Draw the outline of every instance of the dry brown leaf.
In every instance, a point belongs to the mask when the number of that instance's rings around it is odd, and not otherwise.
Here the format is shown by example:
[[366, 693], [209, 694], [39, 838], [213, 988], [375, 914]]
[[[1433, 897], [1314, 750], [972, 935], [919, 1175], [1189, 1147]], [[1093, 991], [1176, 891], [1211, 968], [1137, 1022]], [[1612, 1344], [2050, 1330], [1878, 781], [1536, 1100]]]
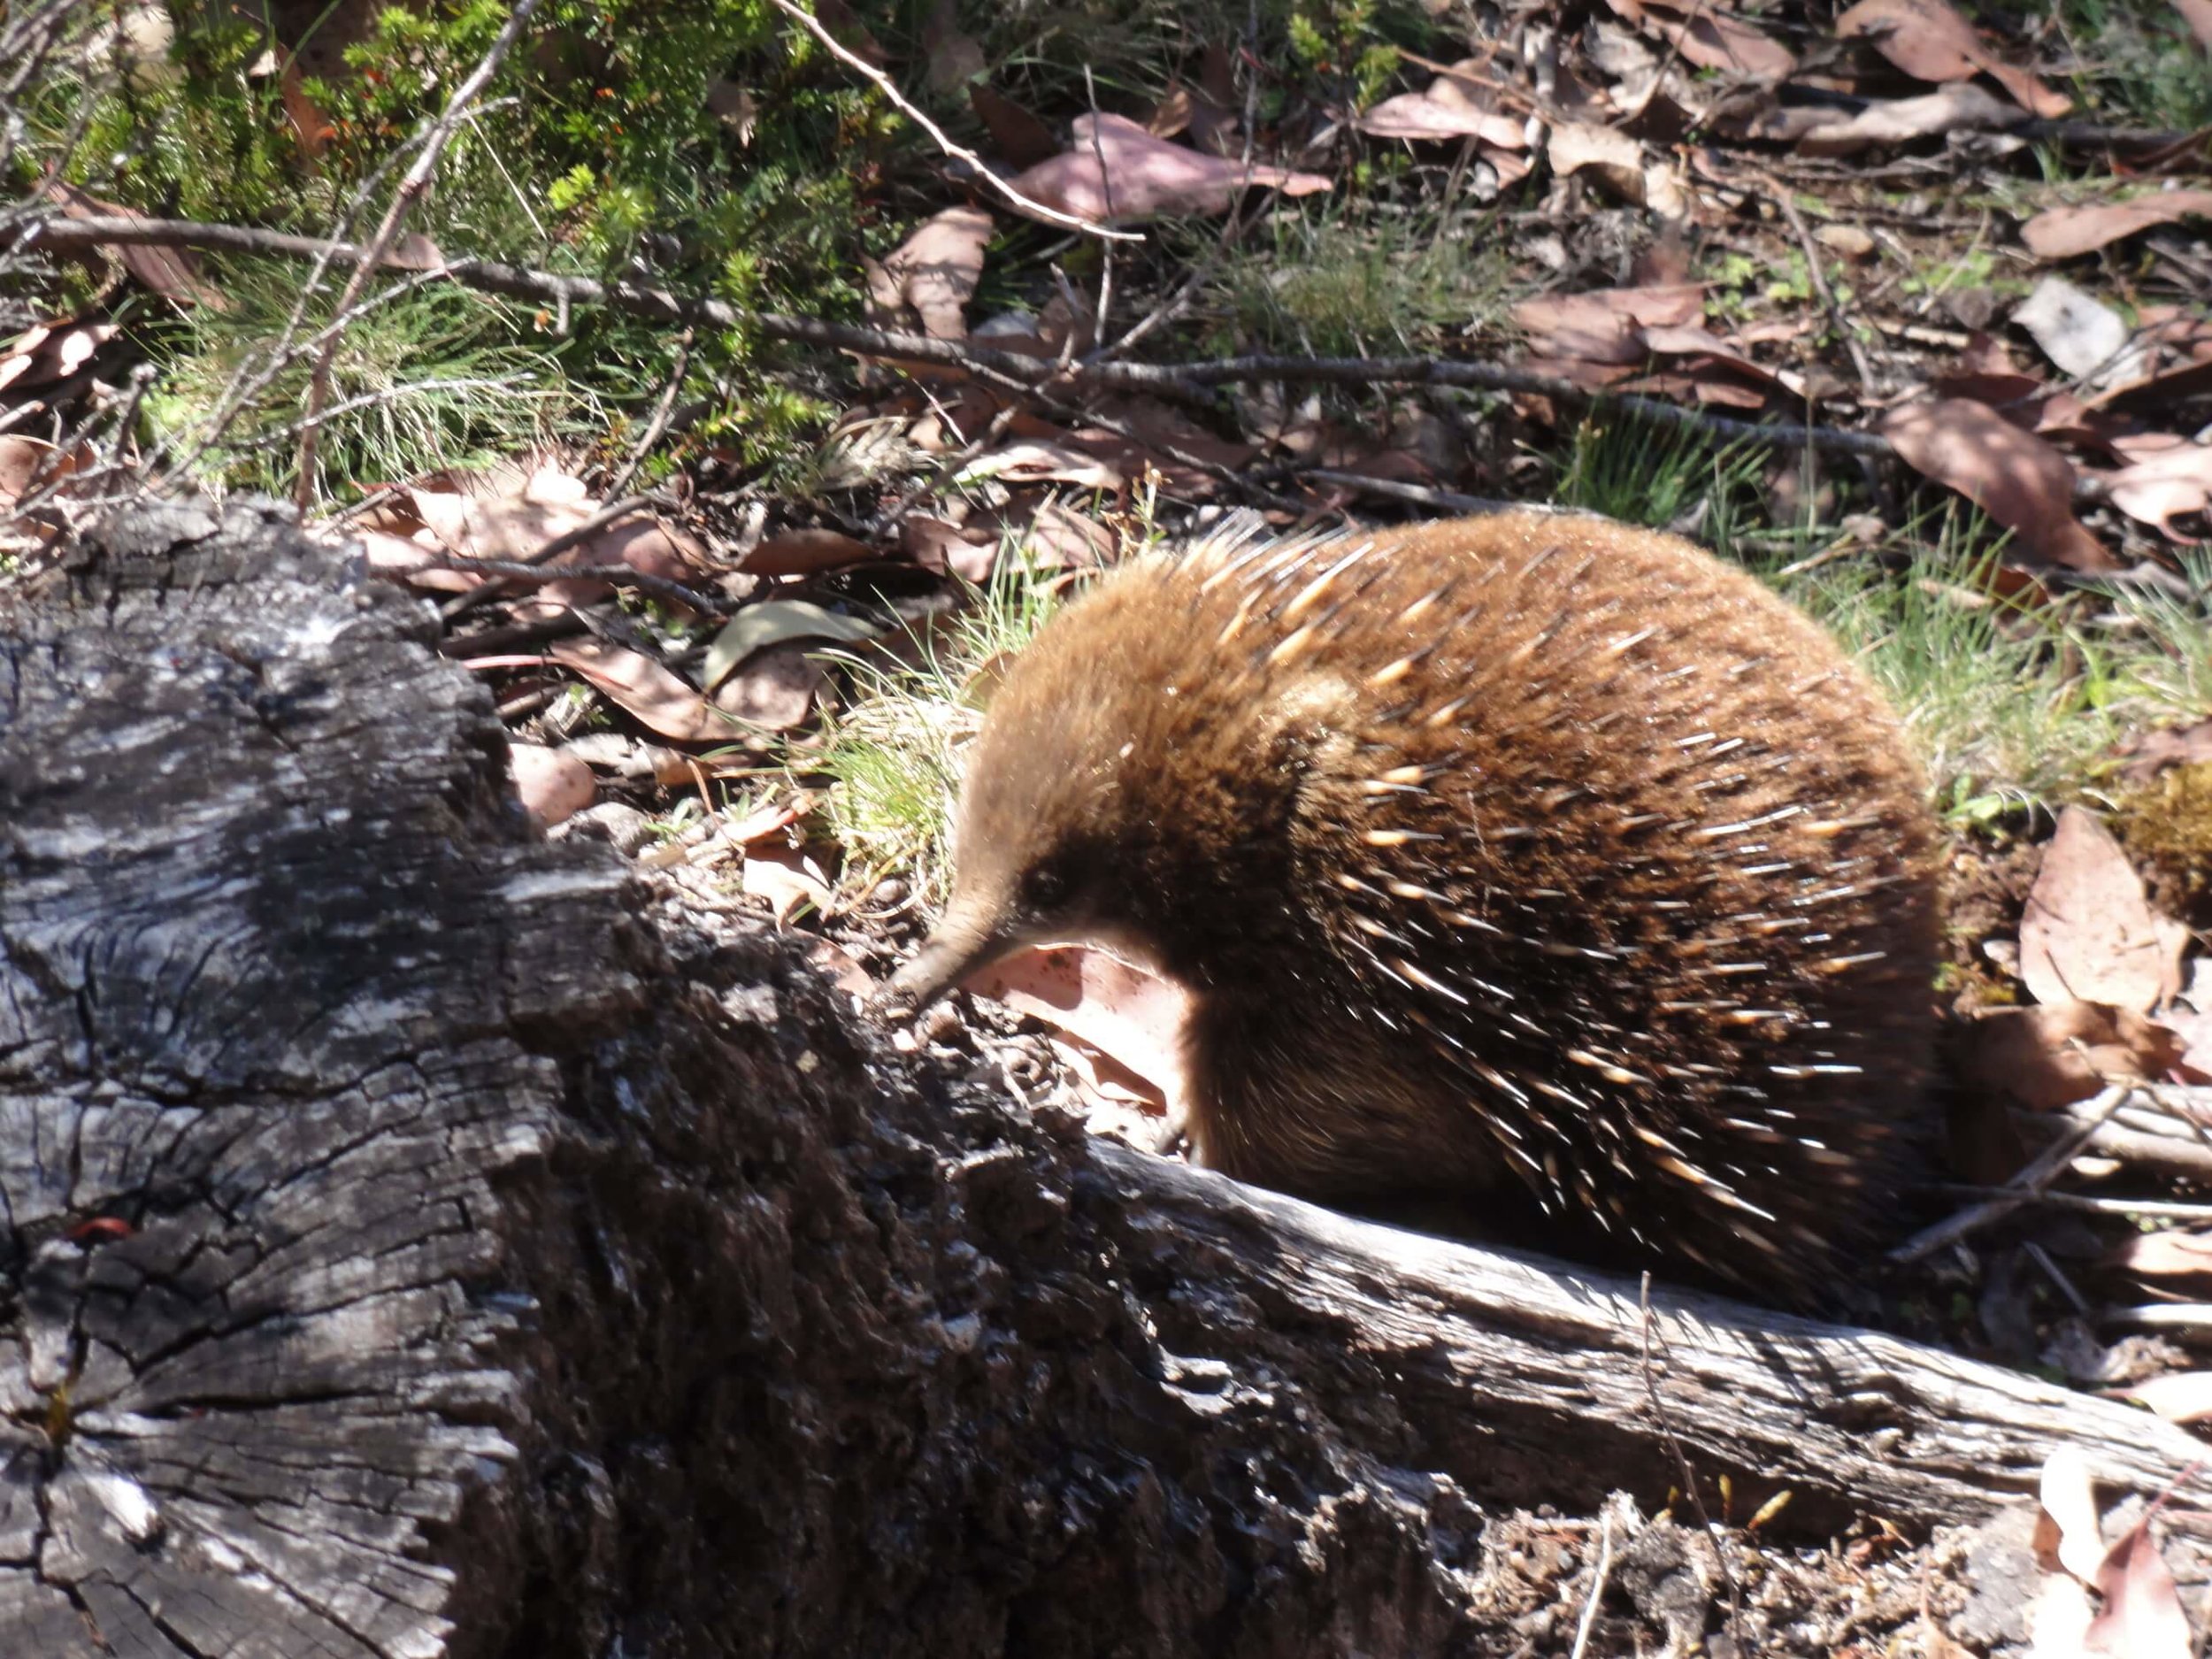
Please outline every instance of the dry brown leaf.
[[[548, 541], [576, 529], [599, 511], [603, 504], [578, 478], [549, 465], [532, 470], [502, 469], [460, 489], [435, 489], [421, 484], [403, 492], [403, 503], [447, 551], [464, 558], [531, 559]], [[703, 563], [690, 537], [665, 525], [649, 511], [639, 511], [596, 530], [575, 546], [554, 557], [551, 566], [622, 564], [644, 573], [679, 582], [694, 574]], [[563, 591], [557, 583], [549, 592]]]
[[1704, 288], [1699, 284], [1674, 284], [1654, 287], [1592, 290], [1575, 294], [1540, 296], [1517, 303], [1511, 315], [1535, 355], [1605, 364], [1635, 365], [1647, 356], [1640, 332], [1644, 327], [1685, 326], [1699, 322], [1704, 311]]
[[2072, 108], [2071, 99], [2043, 85], [2032, 73], [2007, 64], [1992, 53], [1970, 23], [1943, 0], [1862, 0], [1837, 19], [1837, 32], [1841, 38], [1868, 37], [1886, 58], [1909, 75], [1928, 81], [1953, 81], [1983, 72], [1998, 80], [2022, 107], [2046, 119], [2055, 119]]
[[1632, 204], [1641, 205], [1646, 202], [1647, 182], [1642, 148], [1636, 140], [1615, 128], [1563, 120], [1551, 127], [1546, 154], [1555, 172], [1562, 176], [1586, 170], [1594, 173], [1617, 195]]
[[[1701, 326], [1649, 326], [1643, 330], [1644, 343], [1654, 354], [1690, 359], [1687, 367], [1693, 392], [1703, 401], [1739, 403], [1740, 406], [1755, 407], [1775, 394], [1809, 402], [1813, 393], [1801, 375], [1762, 365]], [[1722, 382], [1731, 379], [1749, 383], [1746, 390], [1748, 401], [1729, 397]]]
[[749, 653], [718, 685], [711, 700], [713, 708], [731, 718], [721, 723], [725, 737], [736, 735], [737, 727], [731, 723], [777, 731], [790, 730], [804, 723], [826, 684], [825, 673], [808, 654], [819, 646], [786, 643]]
[[1796, 150], [1808, 156], [1840, 157], [1878, 144], [1893, 144], [1955, 132], [2002, 129], [2024, 119], [2016, 105], [2001, 101], [1976, 83], [1962, 81], [1916, 97], [1871, 102], [1847, 119], [1833, 111], [1817, 110], [1809, 129], [1796, 135]]
[[407, 233], [398, 236], [379, 262], [381, 267], [405, 272], [420, 273], [444, 270], [448, 262], [434, 241], [421, 233]]
[[18, 434], [0, 434], [0, 503], [12, 503], [31, 488], [76, 471], [83, 457], [81, 454], [64, 457], [55, 444]]
[[2020, 928], [2020, 976], [2039, 1002], [2084, 1002], [2146, 1014], [2179, 991], [2179, 949], [2154, 916], [2137, 873], [2118, 841], [2093, 814], [2071, 806], [2062, 810], [2027, 901]]
[[940, 97], [949, 97], [987, 73], [987, 63], [979, 42], [959, 30], [956, 0], [938, 0], [923, 24], [919, 35], [925, 56], [925, 81], [929, 88]]
[[2064, 206], [2046, 211], [2032, 217], [2022, 227], [2022, 241], [2039, 258], [2052, 260], [2078, 257], [2154, 226], [2177, 222], [2186, 216], [2212, 217], [2212, 189], [2176, 189], [2151, 192], [2124, 202]]
[[1881, 424], [1881, 432], [1914, 469], [1962, 495], [2017, 535], [2023, 548], [2036, 557], [2086, 572], [2108, 572], [2120, 566], [2073, 515], [2074, 468], [2053, 444], [2013, 425], [1984, 404], [1955, 398], [1911, 403], [1893, 411]]
[[1108, 561], [1113, 552], [1114, 538], [1111, 530], [1057, 503], [1049, 501], [1039, 508], [1026, 529], [1018, 538], [1016, 549], [1039, 570], [1094, 569]]
[[[2099, 1391], [2110, 1398], [2136, 1401], [2165, 1420], [2184, 1425], [2212, 1417], [2212, 1371], [2188, 1371], [2146, 1379], [2125, 1386]], [[2207, 1271], [2212, 1271], [2212, 1263], [2207, 1263]]]
[[2154, 372], [2139, 380], [2124, 381], [2101, 391], [2087, 402], [2090, 409], [2129, 411], [2161, 409], [2212, 393], [2212, 356]]
[[985, 250], [995, 231], [991, 214], [973, 206], [958, 206], [941, 211], [918, 226], [880, 266], [889, 289], [920, 319], [926, 333], [934, 339], [961, 339], [967, 335], [964, 305], [974, 296], [983, 265]]
[[2168, 1278], [2212, 1275], [2212, 1233], [2194, 1233], [2174, 1229], [2131, 1237], [2104, 1258], [2112, 1265], [2148, 1277]]
[[900, 525], [901, 544], [909, 557], [929, 570], [956, 574], [964, 580], [979, 585], [987, 581], [996, 562], [999, 543], [995, 535], [979, 541], [970, 538], [956, 526], [941, 519], [918, 514], [908, 516]]
[[2120, 751], [2132, 757], [2124, 773], [2129, 782], [2138, 785], [2147, 783], [2166, 768], [2212, 760], [2212, 718], [2183, 727], [2163, 728], [2137, 734]]
[[810, 574], [872, 560], [879, 556], [865, 543], [836, 530], [825, 527], [810, 527], [784, 531], [764, 539], [741, 559], [739, 568], [749, 573], [773, 576]]
[[595, 639], [553, 641], [546, 653], [580, 675], [649, 729], [676, 742], [726, 741], [737, 733], [731, 721], [710, 707], [700, 692], [665, 667], [641, 654]]
[[572, 754], [539, 745], [518, 742], [510, 745], [511, 765], [521, 803], [541, 826], [549, 828], [592, 806], [596, 795], [596, 780], [588, 764]]
[[1069, 150], [1015, 176], [1013, 188], [1043, 205], [1095, 222], [1126, 224], [1162, 217], [1225, 212], [1247, 187], [1273, 188], [1294, 196], [1331, 189], [1332, 180], [1258, 163], [1250, 165], [1163, 141], [1125, 117], [1102, 113], [1077, 118]]
[[1053, 1025], [1090, 1043], [1157, 1089], [1175, 1114], [1188, 1094], [1181, 1062], [1181, 1035], [1189, 1013], [1188, 997], [1179, 986], [1094, 949], [1069, 946], [1025, 949], [967, 979], [968, 988]]
[[[1358, 127], [1373, 136], [1408, 140], [1442, 140], [1474, 136], [1496, 148], [1511, 150], [1525, 148], [1525, 122], [1499, 108], [1495, 95], [1487, 86], [1471, 79], [1448, 73], [1439, 76], [1422, 92], [1402, 94], [1379, 102], [1359, 119]], [[1480, 67], [1482, 59], [1468, 59], [1466, 65]]]
[[2047, 1566], [2055, 1565], [2085, 1584], [2093, 1585], [2108, 1555], [2099, 1523], [2092, 1471], [2085, 1455], [2074, 1447], [2061, 1445], [2049, 1454], [2040, 1473], [2039, 1494], [2040, 1513], [2036, 1532], [2036, 1552]]
[[2193, 1659], [2194, 1646], [2175, 1581], [2150, 1533], [2147, 1514], [2111, 1549], [2094, 1581], [2105, 1602], [2084, 1636], [2085, 1653], [2108, 1659]]
[[2156, 526], [2175, 541], [2193, 544], [2203, 539], [2184, 534], [2172, 521], [2182, 515], [2212, 516], [2212, 446], [2176, 437], [2163, 446], [2139, 455], [2124, 468], [2103, 475], [2114, 503], [2136, 519]]
[[1690, 64], [1766, 81], [1785, 80], [1796, 69], [1796, 58], [1787, 49], [1722, 5], [1705, 0], [1609, 0], [1615, 13], [1653, 30]]
[[100, 347], [118, 333], [117, 324], [98, 322], [35, 326], [0, 350], [0, 391], [14, 387], [25, 392], [65, 380], [89, 362]]
[[971, 104], [987, 130], [999, 156], [1016, 169], [1036, 165], [1055, 155], [1058, 148], [1045, 123], [1026, 107], [978, 81], [968, 86]]
[[2146, 1082], [2162, 1077], [2180, 1057], [2183, 1041], [2177, 1033], [2139, 1015], [2085, 1002], [1985, 1010], [1963, 1035], [1958, 1052], [1958, 1081], [1975, 1095], [2001, 1096], [2033, 1110], [2052, 1110], [2092, 1096], [2113, 1082]]
[[741, 887], [744, 895], [766, 900], [776, 922], [782, 926], [804, 907], [826, 917], [834, 912], [834, 888], [818, 862], [803, 849], [786, 847], [759, 847], [748, 849], [741, 864]]
[[974, 457], [960, 472], [961, 480], [996, 478], [1009, 483], [1056, 481], [1100, 489], [1118, 489], [1127, 480], [1115, 466], [1076, 446], [1071, 434], [1059, 438], [1024, 438]]
[[[199, 304], [218, 311], [228, 309], [227, 297], [201, 277], [199, 261], [189, 250], [147, 244], [120, 244], [109, 250], [142, 287], [178, 304]], [[61, 204], [65, 216], [73, 219], [111, 218], [143, 222], [150, 217], [129, 207], [96, 198], [70, 184], [57, 181], [47, 188]]]

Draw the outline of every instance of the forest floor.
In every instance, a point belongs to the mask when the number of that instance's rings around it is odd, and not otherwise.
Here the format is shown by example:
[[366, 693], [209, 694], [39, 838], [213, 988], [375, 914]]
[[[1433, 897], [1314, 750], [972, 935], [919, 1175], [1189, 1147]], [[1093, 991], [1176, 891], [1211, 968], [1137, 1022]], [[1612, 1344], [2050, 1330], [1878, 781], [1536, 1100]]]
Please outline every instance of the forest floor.
[[[34, 572], [71, 526], [124, 493], [177, 484], [274, 490], [442, 609], [445, 653], [488, 683], [512, 733], [522, 798], [555, 833], [603, 839], [690, 902], [810, 932], [823, 967], [861, 998], [910, 952], [942, 894], [957, 758], [995, 669], [1068, 595], [1136, 551], [1253, 523], [1286, 534], [1549, 503], [1680, 532], [1750, 567], [1838, 633], [1897, 705], [1949, 836], [1944, 1008], [1952, 1041], [1955, 1202], [2008, 1201], [1885, 1281], [1885, 1323], [2190, 1421], [2211, 1415], [2212, 961], [2212, 4], [2096, 0], [1955, 11], [1939, 0], [1617, 0], [1574, 5], [962, 11], [947, 0], [913, 19], [767, 0], [668, 111], [637, 44], [604, 39], [511, 87], [488, 37], [484, 89], [424, 73], [404, 104], [365, 7], [331, 10], [350, 58], [301, 39], [165, 39], [157, 21], [38, 42], [0, 16], [29, 136], [0, 153], [22, 198], [0, 216], [0, 560]], [[1597, 1644], [1937, 1654], [2025, 1641], [2024, 1601], [2049, 1603], [2037, 1652], [2179, 1653], [2137, 1511], [2109, 1517], [2105, 1580], [2035, 1567], [2024, 1532], [1915, 1546], [1878, 1525], [1822, 1549], [1760, 1548], [1761, 1517], [1711, 1517], [1732, 1562], [1678, 1619], [1655, 1590], [1599, 1618]], [[1159, 1146], [1174, 1040], [1156, 986], [1117, 964], [1063, 951], [1016, 961], [900, 1038], [1146, 1147]], [[727, 197], [661, 219], [678, 162], [634, 203], [614, 182], [630, 151], [563, 171], [552, 140], [490, 143], [471, 100], [560, 112], [572, 93], [680, 134], [654, 155], [717, 155]], [[1591, 1520], [1516, 1518], [1485, 1554], [1543, 1651], [1592, 1596]], [[208, 187], [180, 134], [229, 121], [233, 175]], [[426, 190], [400, 196], [362, 157], [421, 165]], [[2071, 1146], [2017, 1187], [2031, 1149]]]

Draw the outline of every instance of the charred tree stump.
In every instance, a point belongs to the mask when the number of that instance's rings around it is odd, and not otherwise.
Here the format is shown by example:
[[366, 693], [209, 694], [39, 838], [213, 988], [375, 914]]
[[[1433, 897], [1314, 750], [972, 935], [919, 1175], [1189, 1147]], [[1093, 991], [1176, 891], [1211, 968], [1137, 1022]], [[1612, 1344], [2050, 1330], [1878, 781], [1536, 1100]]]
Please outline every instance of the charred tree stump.
[[2196, 1443], [2146, 1416], [1894, 1340], [1682, 1295], [1638, 1299], [1619, 1283], [1362, 1224], [1102, 1143], [899, 1062], [782, 941], [761, 929], [711, 939], [667, 918], [606, 854], [537, 841], [511, 799], [502, 733], [483, 693], [435, 658], [429, 613], [251, 503], [140, 511], [0, 605], [0, 1653], [192, 1659], [834, 1654], [1418, 1655], [1509, 1649], [1475, 1581], [1486, 1505], [1594, 1502], [1617, 1486], [1655, 1504], [1678, 1478], [1669, 1430], [1703, 1479], [1732, 1473], [1743, 1504], [1786, 1485], [1814, 1521], [1868, 1509], [1911, 1524], [1975, 1518], [2026, 1490], [2053, 1444], [2074, 1441], [2112, 1484], [2154, 1491], [2190, 1463]]

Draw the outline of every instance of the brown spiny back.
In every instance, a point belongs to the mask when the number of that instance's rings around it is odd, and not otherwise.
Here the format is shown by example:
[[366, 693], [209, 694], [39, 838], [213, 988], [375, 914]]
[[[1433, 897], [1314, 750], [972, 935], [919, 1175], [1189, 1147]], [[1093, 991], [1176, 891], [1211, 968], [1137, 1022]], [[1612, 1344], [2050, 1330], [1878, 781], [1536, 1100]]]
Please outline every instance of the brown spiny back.
[[1751, 579], [1678, 539], [1590, 519], [1517, 513], [1340, 540], [1230, 547], [1134, 564], [1054, 620], [1008, 674], [970, 759], [957, 833], [956, 895], [942, 932], [968, 962], [1042, 936], [1095, 938], [1141, 954], [1195, 993], [1189, 1045], [1194, 1154], [1233, 1176], [1324, 1200], [1469, 1199], [1523, 1187], [1558, 1224], [1557, 1241], [1632, 1259], [1672, 1259], [1802, 1301], [1847, 1248], [1884, 1231], [1927, 1125], [1935, 916], [1924, 787], [1882, 698], [1816, 626]]

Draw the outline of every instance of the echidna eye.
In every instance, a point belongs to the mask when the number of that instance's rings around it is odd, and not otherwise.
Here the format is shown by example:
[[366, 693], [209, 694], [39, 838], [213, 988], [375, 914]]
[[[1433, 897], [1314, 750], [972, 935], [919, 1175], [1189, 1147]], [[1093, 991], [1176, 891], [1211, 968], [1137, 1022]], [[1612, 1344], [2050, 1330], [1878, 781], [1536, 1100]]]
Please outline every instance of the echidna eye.
[[1069, 897], [1070, 885], [1064, 872], [1055, 864], [1044, 864], [1027, 871], [1022, 879], [1020, 897], [1024, 908], [1034, 912], [1048, 912], [1059, 909]]

